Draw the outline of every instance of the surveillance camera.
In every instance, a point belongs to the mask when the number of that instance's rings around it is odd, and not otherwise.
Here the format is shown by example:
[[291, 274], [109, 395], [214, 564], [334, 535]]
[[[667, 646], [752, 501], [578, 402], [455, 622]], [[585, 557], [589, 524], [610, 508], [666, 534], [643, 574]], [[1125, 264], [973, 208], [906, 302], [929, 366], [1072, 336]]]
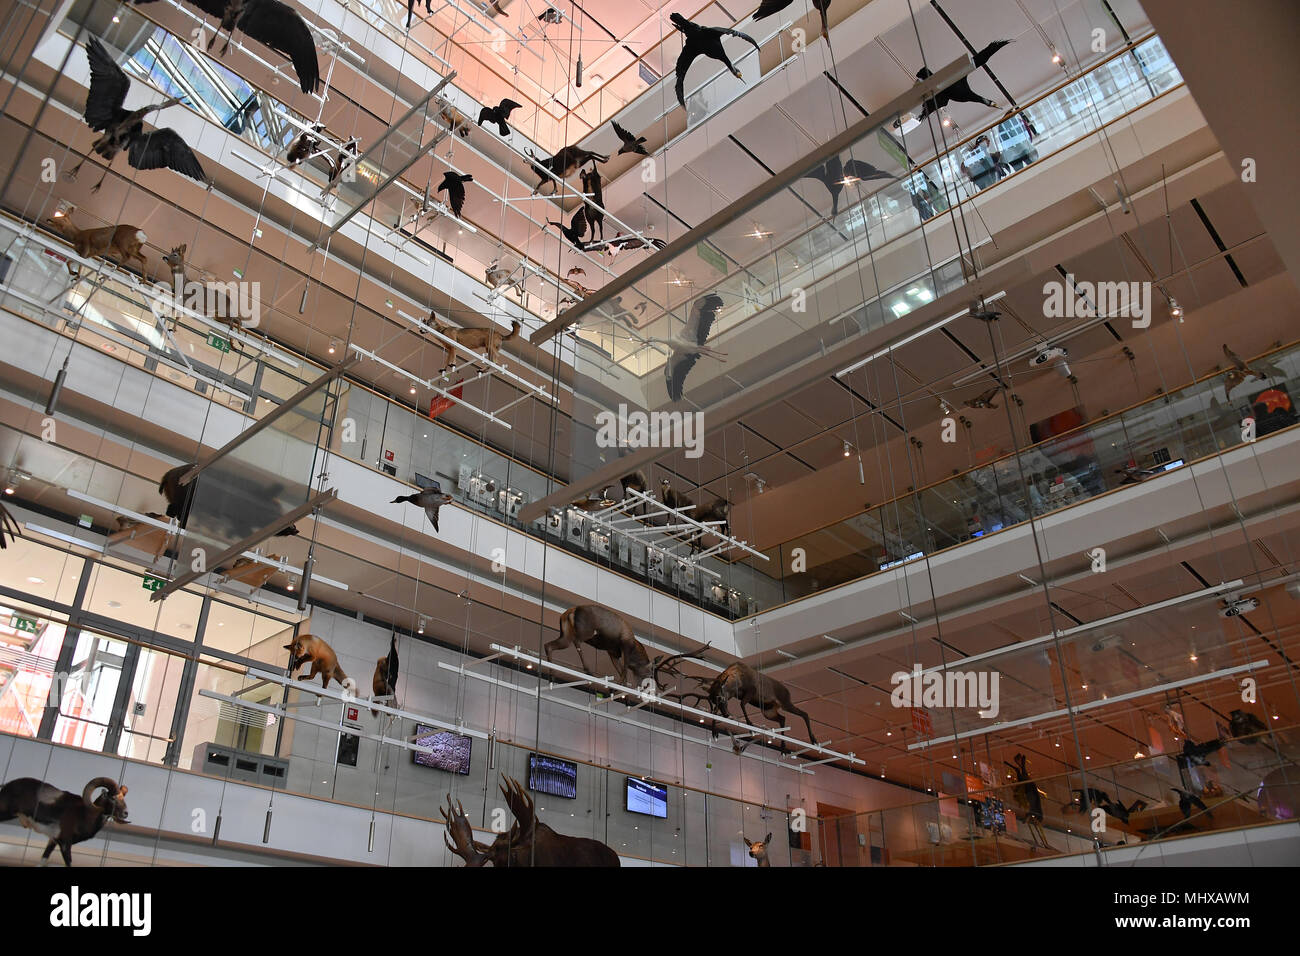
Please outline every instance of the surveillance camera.
[[1220, 616], [1226, 618], [1234, 617], [1249, 613], [1257, 609], [1260, 603], [1258, 599], [1252, 597], [1235, 599], [1231, 598], [1225, 600], [1224, 606], [1220, 611]]

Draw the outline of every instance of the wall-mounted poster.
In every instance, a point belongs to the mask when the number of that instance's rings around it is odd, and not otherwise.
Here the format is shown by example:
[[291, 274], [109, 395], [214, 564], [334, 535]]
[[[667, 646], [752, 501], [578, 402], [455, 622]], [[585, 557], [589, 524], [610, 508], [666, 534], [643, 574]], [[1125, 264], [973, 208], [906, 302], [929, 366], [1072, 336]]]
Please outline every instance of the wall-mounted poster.
[[1296, 423], [1300, 419], [1297, 415], [1293, 401], [1286, 386], [1281, 384], [1269, 386], [1250, 396], [1252, 412], [1256, 422], [1256, 433], [1257, 437], [1269, 434]]

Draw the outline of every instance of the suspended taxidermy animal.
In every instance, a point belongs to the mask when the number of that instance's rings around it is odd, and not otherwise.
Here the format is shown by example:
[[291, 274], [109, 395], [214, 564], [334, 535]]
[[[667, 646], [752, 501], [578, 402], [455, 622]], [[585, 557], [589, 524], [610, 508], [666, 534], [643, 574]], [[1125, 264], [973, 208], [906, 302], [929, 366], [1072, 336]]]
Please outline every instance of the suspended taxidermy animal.
[[502, 267], [495, 261], [485, 269], [485, 278], [486, 284], [495, 289], [507, 283], [514, 270]]
[[594, 164], [590, 170], [584, 170], [580, 173], [584, 193], [587, 193], [593, 206], [587, 206], [587, 220], [594, 240], [598, 231], [603, 242], [603, 230], [604, 208], [601, 178]]
[[[608, 162], [609, 157], [574, 145], [565, 147], [548, 159], [541, 160], [530, 150], [526, 149], [527, 155], [533, 160], [532, 167], [534, 174], [538, 176], [539, 182], [532, 192], [536, 195], [546, 183], [553, 181], [548, 173], [553, 174], [556, 179], [565, 180], [587, 163]], [[554, 188], [558, 190], [558, 184]]]
[[[721, 521], [722, 525], [716, 526], [714, 533], [720, 536], [730, 536], [729, 516], [731, 508], [731, 504], [723, 498], [715, 498], [713, 502], [702, 511], [696, 513], [692, 516], [702, 523]], [[693, 550], [698, 550], [698, 537], [692, 543]]]
[[[410, 30], [414, 8], [418, 0], [408, 0], [408, 15], [405, 28], [408, 32]], [[431, 4], [432, 0], [425, 0], [425, 7], [426, 15], [432, 14]]]
[[756, 859], [758, 867], [770, 867], [771, 865], [767, 849], [772, 839], [772, 833], [770, 832], [766, 835], [765, 839], [761, 841], [752, 841], [745, 837], [742, 831], [741, 837], [748, 847], [748, 855], [752, 858]]
[[[790, 6], [793, 0], [763, 0], [759, 8], [753, 15], [755, 22], [773, 15]], [[831, 0], [811, 0], [813, 8], [817, 10], [820, 16], [822, 38], [829, 40], [827, 13]]]
[[965, 406], [974, 409], [995, 409], [1000, 407], [991, 400], [1000, 392], [1000, 387], [995, 386], [976, 396], [963, 402]]
[[469, 174], [460, 174], [448, 169], [435, 192], [441, 192], [446, 191], [448, 196], [448, 206], [457, 218], [461, 218], [466, 196], [465, 183], [473, 181], [473, 176]]
[[453, 499], [451, 495], [442, 492], [439, 483], [434, 482], [431, 486], [423, 489], [418, 492], [393, 499], [391, 503], [411, 503], [423, 509], [434, 528], [435, 532], [439, 532], [438, 518], [441, 506], [450, 503]]
[[687, 19], [679, 13], [674, 12], [669, 16], [673, 26], [684, 35], [684, 44], [676, 62], [676, 96], [680, 105], [685, 109], [684, 86], [687, 73], [694, 60], [701, 55], [722, 62], [735, 77], [743, 79], [741, 72], [732, 64], [722, 45], [722, 38], [728, 35], [737, 37], [750, 43], [757, 51], [761, 50], [756, 41], [748, 35], [733, 29], [702, 26]]
[[[173, 97], [159, 104], [128, 112], [122, 108], [130, 87], [130, 80], [97, 39], [91, 36], [86, 45], [91, 74], [84, 115], [85, 121], [90, 128], [102, 134], [92, 146], [91, 151], [106, 160], [105, 173], [91, 191], [98, 192], [115, 157], [125, 149], [130, 167], [141, 170], [168, 168], [206, 184], [206, 176], [195, 155], [176, 131], [168, 127], [145, 132], [143, 119], [149, 114], [181, 102], [183, 97]], [[87, 159], [83, 158], [66, 176], [73, 181]]]
[[488, 121], [496, 123], [499, 134], [503, 137], [509, 136], [511, 131], [507, 123], [510, 115], [514, 110], [522, 108], [522, 104], [507, 98], [503, 98], [496, 107], [482, 107], [476, 124], [481, 127], [483, 123]]
[[613, 239], [608, 242], [604, 250], [606, 254], [611, 257], [622, 251], [645, 249], [662, 250], [666, 245], [665, 241], [657, 238], [642, 239], [636, 236], [625, 236], [620, 230]]
[[[228, 35], [219, 55], [224, 56], [237, 30], [292, 60], [303, 93], [312, 93], [321, 85], [317, 53], [312, 34], [303, 18], [291, 7], [279, 0], [185, 0], [191, 5], [212, 16], [220, 18], [220, 25], [206, 46], [209, 52], [223, 29]], [[138, 4], [154, 0], [134, 0]]]
[[[584, 643], [608, 654], [616, 667], [620, 684], [642, 688], [652, 681], [657, 688], [663, 673], [678, 674], [674, 662], [699, 655], [708, 645], [704, 645], [696, 651], [669, 656], [657, 656], [652, 662], [643, 644], [635, 636], [631, 628], [621, 616], [605, 607], [589, 604], [568, 608], [561, 616], [559, 637], [543, 646], [546, 659], [551, 660], [554, 651], [570, 647], [577, 649], [583, 671], [593, 676], [598, 676], [586, 663], [583, 648]], [[635, 684], [628, 684], [629, 671]]]
[[702, 355], [725, 362], [727, 354], [705, 344], [724, 301], [720, 296], [710, 293], [695, 301], [691, 315], [679, 333], [666, 340], [654, 338], [647, 341], [669, 345], [672, 351], [664, 367], [665, 383], [670, 401], [680, 401], [684, 396], [685, 380]]
[[[975, 93], [969, 85], [970, 74], [957, 80], [924, 102], [918, 120], [924, 120], [931, 112], [936, 112], [954, 102], [977, 103], [993, 108], [999, 108], [999, 104]], [[976, 52], [972, 59], [973, 71], [982, 69], [995, 53], [1013, 41], [1009, 40], [996, 40]], [[923, 67], [915, 73], [918, 80], [924, 81], [933, 74], [927, 67]], [[900, 125], [896, 119], [894, 126]]]
[[168, 470], [161, 478], [158, 489], [168, 502], [166, 513], [168, 518], [176, 519], [183, 528], [196, 485], [194, 480], [182, 486], [179, 479], [195, 465], [185, 464]]
[[318, 134], [324, 133], [325, 129], [324, 124], [315, 124], [310, 132], [304, 130], [292, 143], [286, 155], [286, 162], [291, 166], [295, 166], [322, 151], [323, 144]]
[[310, 680], [318, 675], [321, 677], [322, 687], [327, 687], [331, 679], [336, 681], [352, 694], [356, 694], [356, 682], [347, 676], [339, 665], [336, 653], [323, 639], [310, 634], [304, 634], [296, 637], [283, 647], [291, 651], [288, 672], [291, 677], [300, 665], [309, 661], [312, 665], [311, 670], [303, 679]]
[[[214, 321], [220, 322], [236, 330], [253, 328], [260, 324], [259, 305], [255, 298], [244, 299], [245, 291], [251, 284], [230, 282], [226, 283], [216, 282], [190, 283], [188, 279], [186, 258], [187, 244], [180, 244], [162, 257], [170, 269], [173, 285], [172, 292], [181, 305]], [[237, 292], [237, 297], [232, 299], [231, 292]]]
[[1285, 374], [1278, 366], [1257, 360], [1253, 365], [1248, 364], [1224, 344], [1221, 349], [1233, 366], [1227, 371], [1224, 377], [1225, 400], [1230, 400], [1230, 392], [1248, 380], [1263, 380], [1276, 377], [1284, 378]]
[[1263, 739], [1258, 739], [1256, 735], [1261, 735], [1267, 732], [1267, 725], [1252, 713], [1239, 709], [1235, 709], [1230, 712], [1230, 720], [1229, 727], [1232, 737], [1236, 739], [1255, 737], [1257, 739], [1247, 739], [1242, 742], [1249, 744], [1264, 743]]
[[[69, 215], [51, 218], [46, 221], [68, 239], [80, 258], [112, 257], [124, 266], [135, 260], [139, 261], [142, 273], [148, 274], [148, 263], [141, 250], [148, 236], [136, 226], [126, 225], [109, 226], [82, 230], [72, 226]], [[65, 264], [71, 276], [79, 275], [79, 265], [69, 261]]]
[[468, 138], [471, 128], [469, 120], [462, 112], [451, 106], [444, 106], [439, 113], [440, 118], [450, 131], [464, 138]]
[[[499, 362], [499, 350], [504, 343], [513, 340], [518, 336], [521, 326], [518, 321], [512, 320], [512, 330], [507, 334], [496, 328], [475, 328], [461, 329], [441, 322], [435, 312], [431, 312], [429, 322], [436, 331], [452, 339], [467, 350], [485, 353], [488, 361]], [[451, 344], [441, 343], [445, 350], [445, 369], [455, 364], [456, 350]]]
[[686, 497], [675, 490], [668, 478], [662, 478], [660, 482], [660, 489], [659, 498], [662, 503], [669, 508], [680, 511], [691, 507], [693, 503]]
[[[573, 214], [570, 225], [566, 227], [561, 221], [546, 220], [547, 225], [555, 226], [561, 233], [578, 251], [583, 251], [588, 247], [584, 240], [588, 230], [588, 209], [585, 204], [578, 207]], [[576, 284], [568, 283], [572, 286]]]
[[621, 126], [615, 121], [610, 122], [621, 143], [618, 153], [620, 155], [627, 153], [643, 155], [649, 155], [643, 144], [647, 141], [645, 136], [637, 136]]
[[[390, 648], [387, 655], [378, 659], [372, 679], [372, 698], [386, 697], [392, 699], [396, 693], [396, 683], [399, 672], [399, 661], [396, 643], [395, 631], [390, 638]], [[378, 717], [379, 711], [371, 709], [372, 716]]]
[[895, 179], [892, 175], [879, 169], [864, 161], [853, 159], [843, 162], [837, 155], [818, 167], [804, 174], [801, 178], [810, 178], [821, 182], [830, 192], [832, 199], [831, 219], [837, 215], [839, 198], [845, 186], [858, 182], [879, 179]]
[[[107, 777], [96, 777], [85, 786], [80, 796], [30, 777], [13, 779], [0, 787], [0, 823], [17, 819], [22, 826], [47, 836], [49, 840], [41, 857], [41, 865], [46, 864], [55, 846], [59, 848], [65, 866], [71, 867], [71, 846], [93, 838], [107, 822], [125, 823], [129, 820], [125, 798], [128, 788]], [[101, 788], [103, 793], [93, 796]]]
[[[766, 718], [784, 726], [783, 711], [804, 718], [810, 742], [817, 745], [808, 714], [793, 704], [789, 690], [782, 683], [759, 672], [749, 665], [742, 662], [735, 662], [715, 677], [708, 694], [710, 705], [714, 712], [722, 716], [728, 716], [727, 705], [730, 700], [735, 699], [741, 701], [745, 722], [753, 725], [747, 709], [749, 705], [756, 706]], [[717, 736], [716, 722], [713, 727], [713, 736]]]
[[619, 867], [619, 856], [608, 846], [594, 839], [560, 834], [536, 818], [533, 800], [518, 782], [506, 775], [500, 789], [516, 822], [509, 831], [498, 835], [490, 846], [473, 840], [473, 829], [461, 804], [447, 795], [447, 806], [439, 808], [445, 825], [444, 842], [450, 851], [464, 860], [468, 867], [482, 867], [490, 863], [495, 867]]

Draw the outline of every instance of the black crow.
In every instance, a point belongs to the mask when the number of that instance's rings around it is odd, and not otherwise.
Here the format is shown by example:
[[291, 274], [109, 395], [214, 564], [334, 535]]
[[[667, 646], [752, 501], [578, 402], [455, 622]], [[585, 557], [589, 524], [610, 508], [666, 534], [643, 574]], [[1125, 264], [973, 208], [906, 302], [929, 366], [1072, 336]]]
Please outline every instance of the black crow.
[[697, 300], [690, 318], [679, 333], [667, 340], [651, 339], [669, 345], [672, 351], [665, 365], [664, 373], [669, 397], [673, 402], [683, 399], [685, 378], [702, 355], [725, 361], [726, 354], [706, 345], [711, 329], [724, 302], [720, 296], [710, 293]]
[[[413, 13], [413, 9], [418, 0], [408, 0], [408, 17], [406, 23], [406, 29], [409, 31], [411, 24]], [[431, 4], [431, 0], [425, 0], [426, 14], [432, 14]]]
[[510, 99], [501, 99], [497, 107], [482, 107], [476, 124], [481, 127], [485, 121], [491, 121], [497, 124], [499, 133], [502, 137], [509, 136], [511, 132], [507, 122], [511, 113], [516, 109], [522, 108], [522, 105]]
[[611, 121], [611, 125], [621, 141], [621, 145], [618, 154], [630, 153], [644, 155], [649, 155], [643, 145], [647, 141], [645, 136], [636, 136], [624, 128], [615, 121]]
[[1195, 807], [1212, 819], [1212, 814], [1204, 802], [1194, 793], [1176, 788], [1171, 788], [1172, 792], [1178, 795], [1178, 805], [1185, 821], [1191, 814], [1191, 807]]
[[[120, 151], [126, 150], [129, 165], [142, 170], [169, 168], [195, 180], [207, 183], [204, 172], [195, 155], [176, 132], [168, 127], [145, 132], [143, 120], [148, 114], [181, 102], [182, 97], [173, 97], [157, 105], [127, 112], [122, 107], [130, 87], [130, 80], [95, 37], [91, 37], [86, 45], [91, 77], [84, 117], [90, 128], [103, 134], [92, 146], [92, 152], [104, 158], [109, 166]], [[104, 174], [91, 191], [97, 193], [108, 171], [106, 167]], [[68, 175], [73, 179], [84, 163], [84, 159]]]
[[583, 240], [588, 230], [587, 215], [587, 209], [584, 204], [574, 212], [570, 226], [566, 227], [562, 222], [547, 220], [547, 224], [557, 227], [564, 236], [577, 250], [582, 251], [586, 249], [586, 244]]
[[[997, 103], [975, 93], [969, 86], [969, 74], [938, 92], [924, 103], [919, 117], [922, 121], [928, 115], [954, 102], [979, 103], [997, 109]], [[996, 40], [974, 54], [973, 61], [974, 69], [978, 70], [986, 65], [991, 56], [1012, 41], [1008, 40]], [[928, 68], [923, 67], [915, 74], [919, 80], [927, 79], [933, 74]]]
[[675, 11], [669, 17], [675, 28], [684, 34], [684, 44], [676, 63], [676, 95], [680, 105], [684, 107], [684, 84], [689, 67], [698, 56], [702, 55], [722, 62], [735, 77], [743, 79], [741, 72], [731, 63], [722, 45], [722, 38], [730, 34], [751, 43], [756, 50], [760, 49], [756, 41], [746, 34], [732, 29], [708, 27], [694, 23]]
[[[755, 21], [768, 17], [790, 6], [793, 0], [764, 0], [754, 15]], [[828, 39], [827, 11], [831, 0], [811, 0], [812, 5], [818, 12], [820, 16], [822, 33], [823, 38]]]
[[465, 183], [474, 181], [471, 174], [459, 174], [449, 170], [445, 174], [443, 179], [435, 192], [447, 191], [448, 197], [448, 205], [457, 218], [461, 218], [466, 196]]
[[452, 502], [452, 496], [441, 491], [439, 484], [435, 482], [433, 485], [418, 492], [409, 495], [396, 497], [391, 503], [401, 503], [406, 502], [414, 504], [422, 508], [432, 524], [435, 532], [439, 532], [438, 518], [440, 506]]
[[804, 174], [802, 178], [816, 179], [824, 184], [832, 196], [832, 219], [837, 215], [839, 197], [845, 186], [856, 182], [877, 179], [895, 179], [892, 175], [879, 169], [863, 161], [851, 159], [845, 164], [836, 155], [822, 165]]

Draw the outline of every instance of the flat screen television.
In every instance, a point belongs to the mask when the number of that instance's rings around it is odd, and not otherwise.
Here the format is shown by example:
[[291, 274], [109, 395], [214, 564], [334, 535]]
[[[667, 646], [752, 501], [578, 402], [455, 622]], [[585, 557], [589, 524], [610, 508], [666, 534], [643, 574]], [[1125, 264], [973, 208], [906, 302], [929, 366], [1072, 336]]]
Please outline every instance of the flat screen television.
[[452, 732], [417, 724], [415, 744], [432, 749], [431, 754], [412, 750], [412, 759], [414, 764], [468, 776], [470, 772], [472, 738]]
[[577, 764], [560, 758], [530, 753], [529, 762], [528, 788], [533, 791], [569, 799], [575, 799], [577, 795]]
[[625, 807], [628, 812], [660, 818], [667, 818], [667, 788], [633, 777], [626, 777]]
[[971, 807], [974, 812], [976, 822], [981, 828], [996, 832], [1006, 832], [1005, 808], [1001, 800], [993, 798], [988, 798], [982, 801], [971, 801]]

